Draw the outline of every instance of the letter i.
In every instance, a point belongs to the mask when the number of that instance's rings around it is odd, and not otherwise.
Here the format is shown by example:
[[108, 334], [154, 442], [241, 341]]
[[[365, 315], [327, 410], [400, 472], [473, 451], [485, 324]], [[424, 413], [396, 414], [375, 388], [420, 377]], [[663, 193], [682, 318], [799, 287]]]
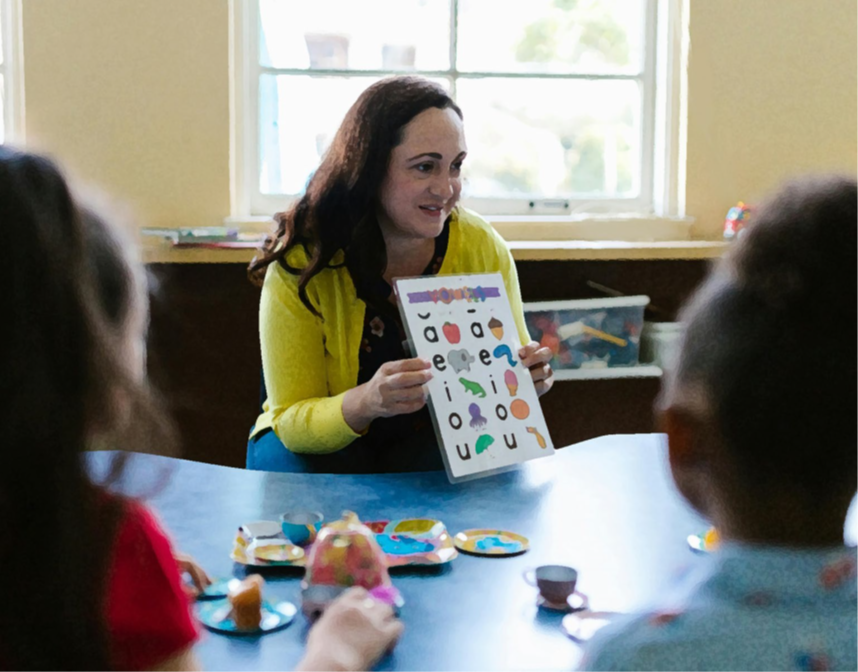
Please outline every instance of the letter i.
[[448, 399], [448, 401], [452, 402], [452, 399], [450, 391], [448, 386], [446, 382], [444, 384], [446, 395]]
[[490, 374], [490, 379], [493, 392], [496, 394], [498, 393], [497, 388], [492, 376]]

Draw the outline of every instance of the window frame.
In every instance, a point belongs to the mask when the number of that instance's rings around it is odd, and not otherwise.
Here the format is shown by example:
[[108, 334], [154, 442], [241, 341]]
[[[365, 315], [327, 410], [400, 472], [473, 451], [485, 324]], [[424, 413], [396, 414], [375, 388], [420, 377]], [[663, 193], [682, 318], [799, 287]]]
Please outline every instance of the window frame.
[[[682, 216], [683, 172], [681, 168], [684, 126], [681, 122], [684, 91], [684, 56], [687, 50], [687, 0], [645, 0], [645, 47], [642, 73], [635, 75], [544, 74], [465, 72], [455, 70], [457, 44], [456, 21], [458, 0], [449, 0], [451, 21], [450, 70], [419, 71], [415, 74], [451, 80], [451, 93], [455, 96], [457, 79], [480, 78], [514, 78], [580, 80], [619, 80], [640, 82], [642, 104], [640, 136], [641, 167], [639, 195], [633, 198], [546, 199], [534, 201], [525, 198], [507, 199], [472, 197], [462, 198], [462, 204], [490, 217], [496, 215], [523, 220], [551, 215], [570, 216], [577, 220], [590, 214]], [[231, 89], [231, 155], [232, 221], [258, 216], [270, 217], [272, 213], [286, 209], [297, 197], [262, 194], [259, 189], [258, 103], [260, 75], [264, 73], [311, 76], [385, 76], [404, 73], [380, 70], [297, 69], [262, 67], [258, 59], [259, 0], [231, 0], [233, 7], [230, 29]]]
[[3, 104], [4, 136], [1, 144], [21, 143], [25, 140], [23, 73], [23, 59], [21, 33], [21, 0], [0, 0], [0, 26], [2, 30], [3, 60], [0, 68], [3, 78]]

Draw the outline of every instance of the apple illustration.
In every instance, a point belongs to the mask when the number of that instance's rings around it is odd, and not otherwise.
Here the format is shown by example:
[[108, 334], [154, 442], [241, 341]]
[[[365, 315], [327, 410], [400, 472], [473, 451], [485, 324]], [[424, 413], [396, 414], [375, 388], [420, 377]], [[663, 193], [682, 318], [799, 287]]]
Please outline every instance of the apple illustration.
[[446, 339], [452, 344], [457, 344], [460, 340], [460, 331], [458, 326], [449, 322], [445, 322], [442, 327], [442, 330]]

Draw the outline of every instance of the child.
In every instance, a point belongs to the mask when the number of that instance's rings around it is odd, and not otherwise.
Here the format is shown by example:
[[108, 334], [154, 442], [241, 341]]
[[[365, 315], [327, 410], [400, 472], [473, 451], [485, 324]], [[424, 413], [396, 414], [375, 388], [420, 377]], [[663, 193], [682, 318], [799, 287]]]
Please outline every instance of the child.
[[[79, 207], [58, 170], [48, 159], [0, 147], [0, 286], [0, 443], [5, 451], [0, 477], [0, 516], [5, 530], [0, 538], [0, 573], [4, 578], [0, 616], [0, 669], [193, 669], [198, 666], [191, 650], [197, 634], [171, 545], [155, 519], [141, 504], [109, 494], [89, 480], [81, 454], [95, 445], [133, 450], [169, 447], [173, 435], [145, 381], [144, 365], [146, 310], [141, 268], [131, 261], [103, 220]], [[303, 669], [365, 667], [395, 641], [401, 629], [388, 608], [360, 593], [350, 594], [330, 608], [313, 631]]]
[[718, 529], [722, 542], [702, 580], [672, 609], [638, 616], [602, 630], [586, 650], [581, 666], [587, 669], [856, 670], [856, 551], [843, 545], [844, 521], [856, 488], [856, 233], [858, 189], [852, 179], [830, 178], [801, 181], [786, 186], [765, 206], [741, 240], [693, 298], [680, 317], [687, 326], [675, 372], [667, 381], [659, 404], [673, 478], [684, 497]]

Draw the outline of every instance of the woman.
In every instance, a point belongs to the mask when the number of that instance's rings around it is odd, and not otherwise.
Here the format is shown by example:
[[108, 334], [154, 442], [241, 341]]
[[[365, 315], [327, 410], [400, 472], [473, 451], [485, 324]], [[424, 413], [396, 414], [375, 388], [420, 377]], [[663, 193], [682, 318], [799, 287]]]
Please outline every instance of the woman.
[[[5, 577], [0, 614], [0, 669], [196, 669], [192, 648], [197, 636], [176, 557], [164, 532], [144, 506], [91, 483], [85, 468], [84, 451], [96, 446], [129, 450], [170, 449], [173, 436], [146, 384], [144, 366], [146, 308], [142, 270], [131, 262], [104, 221], [78, 207], [58, 169], [46, 159], [0, 147], [0, 222], [4, 243], [0, 248], [0, 315], [0, 443], [7, 453], [0, 474], [0, 520], [5, 530], [0, 540], [0, 573]], [[385, 605], [370, 602], [364, 593], [352, 593], [330, 608], [312, 633], [302, 669], [359, 669], [368, 665], [395, 640], [401, 628]], [[192, 563], [183, 565], [201, 581], [206, 579]], [[114, 463], [113, 477], [120, 475], [121, 463]]]
[[278, 230], [249, 268], [251, 277], [262, 284], [260, 331], [264, 377], [268, 394], [248, 445], [247, 467], [266, 470], [356, 473], [442, 469], [443, 464], [426, 404], [425, 384], [431, 379], [430, 362], [408, 356], [401, 342], [406, 339], [390, 285], [395, 278], [421, 275], [501, 272], [523, 345], [518, 356], [529, 369], [540, 395], [552, 386], [551, 351], [530, 340], [525, 326], [515, 265], [504, 242], [479, 215], [457, 206], [461, 190], [461, 169], [467, 153], [461, 111], [440, 85], [415, 76], [387, 78], [369, 87], [352, 106], [303, 196], [290, 210], [277, 216]]

